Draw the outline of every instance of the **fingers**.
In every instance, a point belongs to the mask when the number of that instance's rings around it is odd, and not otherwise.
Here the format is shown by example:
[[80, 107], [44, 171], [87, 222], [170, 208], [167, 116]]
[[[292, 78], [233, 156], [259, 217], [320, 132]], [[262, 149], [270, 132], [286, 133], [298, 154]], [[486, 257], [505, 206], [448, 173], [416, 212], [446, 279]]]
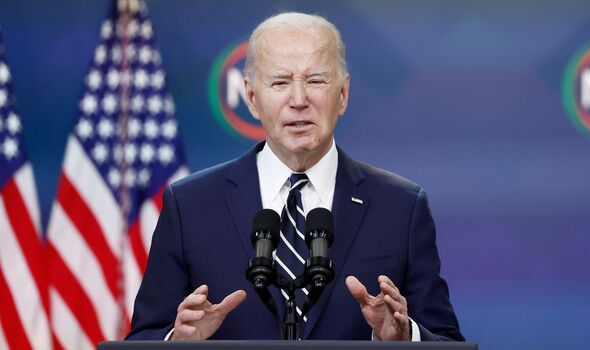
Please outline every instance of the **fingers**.
[[402, 296], [399, 290], [388, 277], [384, 276], [379, 276], [378, 281], [381, 292], [384, 296], [384, 300], [386, 303], [392, 314], [397, 311], [407, 315], [407, 303], [406, 299]]
[[185, 309], [180, 312], [179, 312], [176, 319], [182, 323], [191, 323], [191, 322], [199, 320], [203, 318], [205, 314], [205, 311], [201, 310], [197, 310]]
[[201, 309], [207, 306], [207, 302], [208, 288], [205, 284], [196, 289], [193, 293], [189, 294], [179, 305], [177, 310], [179, 314], [186, 309]]
[[410, 331], [410, 320], [408, 316], [398, 312], [394, 313], [394, 319], [396, 323], [397, 327], [401, 332], [403, 341], [404, 340], [411, 340]]
[[382, 275], [378, 277], [378, 282], [380, 286], [380, 287], [385, 286], [389, 287], [395, 290], [397, 290], [397, 288], [395, 285], [387, 276]]
[[206, 297], [208, 296], [208, 286], [204, 284], [200, 286], [191, 294], [197, 295], [202, 294]]
[[396, 321], [400, 326], [404, 326], [405, 327], [401, 329], [404, 329], [409, 326], [409, 317], [405, 315], [398, 312], [394, 313], [394, 318]]
[[393, 316], [395, 326], [399, 331], [403, 340], [411, 340], [410, 333], [410, 321], [408, 315], [407, 301], [401, 294], [399, 290], [389, 278], [385, 276], [379, 276], [378, 280], [381, 292], [384, 295], [383, 300], [388, 310]]
[[398, 302], [393, 299], [388, 295], [383, 296], [383, 301], [390, 313], [393, 315], [396, 313], [399, 313], [407, 316], [407, 309], [402, 303]]
[[217, 305], [216, 309], [224, 314], [228, 314], [230, 312], [234, 309], [244, 301], [246, 297], [246, 292], [242, 290], [237, 290], [224, 298], [222, 302]]
[[354, 276], [348, 276], [345, 281], [348, 289], [351, 294], [359, 303], [362, 306], [366, 305], [371, 296], [367, 291], [366, 287]]
[[246, 297], [246, 293], [242, 290], [236, 291], [225, 297], [221, 303], [214, 305], [208, 300], [208, 286], [202, 285], [184, 299], [178, 307], [178, 311], [175, 323], [175, 329], [173, 335], [173, 340], [203, 340], [208, 338], [215, 333], [222, 323], [226, 315], [244, 301]]
[[188, 339], [196, 330], [194, 322], [201, 320], [205, 317], [205, 312], [202, 308], [198, 309], [195, 309], [204, 304], [203, 300], [206, 300], [204, 295], [198, 295], [191, 294], [179, 305], [177, 315], [175, 322], [175, 329], [174, 333], [175, 339]]

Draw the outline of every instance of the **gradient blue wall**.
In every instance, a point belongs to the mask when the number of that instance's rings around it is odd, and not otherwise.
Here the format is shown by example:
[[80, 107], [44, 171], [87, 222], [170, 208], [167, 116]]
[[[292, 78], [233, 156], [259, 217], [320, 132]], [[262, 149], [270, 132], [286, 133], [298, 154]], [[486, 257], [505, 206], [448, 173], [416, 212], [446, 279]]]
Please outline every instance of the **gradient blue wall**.
[[[465, 336], [483, 349], [583, 349], [590, 327], [590, 137], [578, 131], [568, 118], [561, 101], [561, 86], [566, 66], [576, 51], [590, 42], [590, 1], [229, 1], [147, 0], [175, 104], [192, 171], [238, 156], [254, 142], [228, 134], [215, 119], [207, 97], [207, 80], [215, 58], [230, 44], [245, 37], [255, 24], [271, 14], [285, 10], [310, 11], [325, 15], [339, 27], [346, 43], [352, 88], [349, 109], [337, 128], [336, 141], [352, 156], [415, 180], [427, 189], [438, 228], [438, 243], [452, 298]], [[99, 29], [108, 12], [108, 1], [0, 1], [0, 13], [8, 59], [13, 74], [18, 109], [23, 119], [26, 143], [35, 171], [45, 226], [56, 187], [66, 139], [75, 117], [85, 75], [99, 37]]]

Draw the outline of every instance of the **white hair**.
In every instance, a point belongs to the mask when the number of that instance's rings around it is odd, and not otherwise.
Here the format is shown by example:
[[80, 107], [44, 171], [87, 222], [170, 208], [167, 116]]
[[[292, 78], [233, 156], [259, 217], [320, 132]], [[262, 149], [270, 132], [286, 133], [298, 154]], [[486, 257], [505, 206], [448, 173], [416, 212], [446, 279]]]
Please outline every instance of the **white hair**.
[[341, 38], [340, 32], [333, 24], [323, 17], [318, 15], [313, 15], [295, 12], [285, 12], [268, 18], [256, 27], [250, 36], [249, 40], [244, 72], [245, 77], [253, 83], [256, 77], [256, 71], [257, 49], [260, 37], [267, 32], [282, 28], [299, 29], [323, 29], [327, 31], [331, 37], [330, 41], [335, 49], [337, 69], [338, 75], [342, 78], [346, 75], [347, 71], [345, 53], [345, 46]]

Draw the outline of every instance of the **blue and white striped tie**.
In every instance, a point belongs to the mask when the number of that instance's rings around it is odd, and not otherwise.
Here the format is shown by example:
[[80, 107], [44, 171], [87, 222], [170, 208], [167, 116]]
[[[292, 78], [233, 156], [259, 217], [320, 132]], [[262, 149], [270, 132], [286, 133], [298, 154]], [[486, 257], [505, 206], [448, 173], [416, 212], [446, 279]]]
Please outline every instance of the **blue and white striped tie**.
[[[309, 250], [306, 245], [304, 234], [305, 219], [300, 190], [310, 181], [305, 173], [292, 173], [289, 179], [291, 186], [285, 207], [283, 209], [281, 217], [281, 241], [277, 249], [276, 258], [279, 267], [279, 271], [286, 277], [292, 280], [303, 273], [305, 262], [309, 256]], [[305, 298], [299, 289], [296, 294], [299, 306]], [[286, 292], [283, 293], [286, 299]]]

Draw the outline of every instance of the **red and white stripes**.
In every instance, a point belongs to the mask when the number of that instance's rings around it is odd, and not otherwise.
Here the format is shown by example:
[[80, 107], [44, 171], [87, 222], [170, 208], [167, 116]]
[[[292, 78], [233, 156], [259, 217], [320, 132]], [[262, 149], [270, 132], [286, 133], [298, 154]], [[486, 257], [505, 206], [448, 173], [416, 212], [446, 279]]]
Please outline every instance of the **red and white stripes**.
[[43, 268], [45, 263], [40, 234], [40, 225], [38, 205], [32, 170], [30, 163], [26, 163], [15, 172], [13, 177], [7, 181], [1, 190], [0, 205], [0, 348], [21, 349], [51, 349], [50, 330], [47, 314], [48, 302], [45, 276]]
[[[68, 349], [93, 349], [99, 341], [119, 339], [122, 329], [128, 328], [136, 293], [139, 288], [147, 260], [151, 236], [161, 208], [161, 192], [142, 204], [138, 219], [129, 225], [129, 232], [125, 233], [122, 212], [112, 193], [76, 138], [69, 138], [61, 177], [48, 228], [47, 256], [50, 262], [49, 291], [51, 306], [51, 321], [56, 338], [61, 346]], [[176, 177], [181, 177], [188, 172], [182, 167]], [[124, 306], [121, 310], [119, 298], [124, 298]]]

